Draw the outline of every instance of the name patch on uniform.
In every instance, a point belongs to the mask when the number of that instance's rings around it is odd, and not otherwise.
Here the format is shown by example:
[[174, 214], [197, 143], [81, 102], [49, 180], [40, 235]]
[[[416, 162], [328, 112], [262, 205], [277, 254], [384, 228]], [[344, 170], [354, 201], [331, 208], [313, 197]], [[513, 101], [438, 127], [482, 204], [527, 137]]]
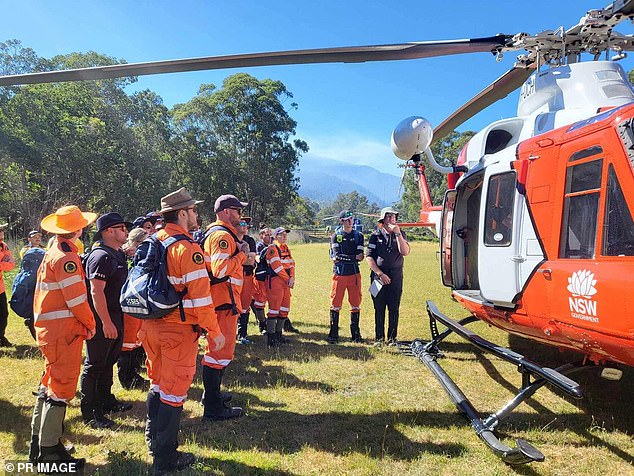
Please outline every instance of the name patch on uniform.
[[68, 273], [75, 273], [77, 270], [77, 264], [73, 261], [69, 261], [64, 264], [64, 270]]
[[219, 248], [222, 249], [227, 249], [229, 246], [228, 242], [225, 240], [223, 239], [219, 241]]
[[199, 252], [195, 252], [192, 257], [193, 261], [196, 265], [200, 265], [203, 264], [204, 260], [203, 254]]

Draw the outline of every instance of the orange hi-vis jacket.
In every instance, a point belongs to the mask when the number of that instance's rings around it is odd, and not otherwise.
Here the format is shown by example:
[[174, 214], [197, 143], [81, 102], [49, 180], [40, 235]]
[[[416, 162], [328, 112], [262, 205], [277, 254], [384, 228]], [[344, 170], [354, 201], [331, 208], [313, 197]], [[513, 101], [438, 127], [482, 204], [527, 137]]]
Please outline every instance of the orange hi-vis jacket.
[[4, 242], [0, 242], [0, 294], [6, 291], [3, 277], [1, 272], [13, 270], [16, 264], [12, 261], [4, 261], [5, 256], [12, 257], [11, 253], [8, 246]]
[[295, 262], [291, 255], [290, 250], [286, 243], [282, 244], [277, 241], [274, 241], [274, 246], [269, 246], [266, 255], [267, 262], [276, 275], [281, 278], [286, 282], [292, 277], [294, 277], [295, 271]]
[[76, 245], [71, 241], [57, 236], [51, 247], [46, 253], [38, 270], [33, 306], [35, 327], [41, 327], [61, 336], [68, 327], [68, 319], [76, 320], [89, 330], [95, 330], [95, 320], [87, 300], [87, 290], [85, 282], [85, 276], [77, 250]]
[[[232, 304], [230, 287], [233, 295], [233, 303], [239, 312], [241, 308], [240, 298], [243, 282], [243, 264], [247, 258], [244, 253], [236, 253], [237, 247], [235, 240], [228, 231], [220, 230], [212, 233], [208, 236], [204, 243], [205, 258], [208, 270], [218, 279], [229, 277], [227, 281], [218, 283], [211, 286], [211, 292], [216, 310], [228, 309]], [[230, 224], [219, 220], [209, 225], [208, 229], [220, 225], [237, 234], [235, 228]]]
[[[178, 292], [182, 292], [186, 287], [187, 291], [183, 298], [183, 307], [186, 321], [182, 322], [180, 310], [176, 309], [162, 318], [162, 321], [181, 324], [198, 325], [207, 330], [208, 334], [213, 338], [219, 335], [220, 331], [214, 310], [210, 289], [209, 279], [202, 250], [197, 243], [181, 240], [169, 247], [167, 257], [167, 272], [169, 281]], [[165, 228], [157, 232], [157, 238], [162, 241], [171, 236], [180, 234], [190, 236], [185, 229], [174, 223], [168, 223]]]

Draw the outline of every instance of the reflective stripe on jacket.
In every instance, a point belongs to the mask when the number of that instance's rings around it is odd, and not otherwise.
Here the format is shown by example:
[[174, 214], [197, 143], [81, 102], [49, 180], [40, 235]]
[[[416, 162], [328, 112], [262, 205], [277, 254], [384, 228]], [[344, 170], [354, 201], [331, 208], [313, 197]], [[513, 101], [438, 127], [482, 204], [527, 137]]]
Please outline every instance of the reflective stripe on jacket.
[[[177, 291], [187, 290], [183, 298], [183, 306], [186, 320], [183, 324], [199, 325], [207, 330], [213, 337], [218, 336], [220, 332], [213, 306], [208, 275], [206, 269], [202, 250], [197, 243], [181, 240], [169, 247], [167, 257], [167, 267], [168, 279]], [[174, 223], [168, 223], [165, 228], [157, 232], [157, 238], [162, 241], [169, 237], [181, 234], [191, 236], [185, 229]], [[162, 318], [165, 321], [175, 323], [183, 323], [182, 319], [178, 308]]]
[[49, 321], [57, 321], [61, 319], [75, 318], [90, 330], [95, 330], [95, 320], [88, 303], [85, 276], [76, 247], [71, 241], [57, 236], [51, 247], [45, 254], [43, 261], [38, 270], [33, 307], [35, 322], [36, 327], [49, 327]]

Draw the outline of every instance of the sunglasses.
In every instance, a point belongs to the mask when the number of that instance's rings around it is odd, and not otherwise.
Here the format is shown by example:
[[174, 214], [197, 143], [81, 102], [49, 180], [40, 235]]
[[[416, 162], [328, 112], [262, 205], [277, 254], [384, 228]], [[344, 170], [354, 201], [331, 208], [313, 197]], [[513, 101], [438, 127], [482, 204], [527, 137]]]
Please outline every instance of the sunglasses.
[[122, 225], [117, 225], [109, 227], [109, 228], [114, 229], [118, 229], [123, 230], [127, 232], [127, 228], [125, 224], [120, 224]]

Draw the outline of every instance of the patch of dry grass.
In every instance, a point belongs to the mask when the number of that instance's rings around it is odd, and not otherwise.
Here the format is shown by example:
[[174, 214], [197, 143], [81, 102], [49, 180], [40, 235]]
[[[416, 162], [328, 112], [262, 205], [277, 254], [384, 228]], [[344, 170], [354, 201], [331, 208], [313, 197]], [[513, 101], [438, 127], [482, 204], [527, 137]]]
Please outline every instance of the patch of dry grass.
[[[179, 474], [266, 475], [312, 475], [473, 474], [478, 475], [505, 474], [634, 474], [634, 413], [630, 409], [634, 386], [634, 371], [627, 369], [621, 382], [604, 382], [587, 373], [578, 376], [588, 396], [581, 402], [572, 401], [545, 387], [500, 425], [500, 434], [509, 445], [516, 438], [525, 438], [545, 453], [546, 462], [517, 468], [506, 466], [487, 450], [421, 362], [398, 354], [395, 349], [345, 343], [335, 346], [326, 344], [331, 270], [327, 243], [292, 246], [298, 267], [291, 317], [302, 332], [288, 347], [271, 352], [258, 335], [251, 346], [238, 346], [236, 361], [229, 367], [225, 379], [237, 403], [245, 407], [248, 415], [237, 421], [202, 424], [202, 410], [197, 403], [203, 387], [197, 378], [186, 403], [181, 429], [182, 448], [199, 456], [197, 467]], [[0, 350], [0, 459], [26, 457], [34, 391], [43, 365], [20, 318], [11, 315], [8, 336], [18, 347]], [[86, 457], [90, 464], [87, 474], [112, 475], [146, 474], [149, 462], [143, 439], [144, 393], [124, 390], [115, 383], [117, 397], [134, 402], [134, 410], [117, 418], [114, 430], [92, 430], [81, 423], [77, 399], [68, 411], [67, 437], [76, 445], [78, 456]], [[483, 414], [495, 411], [511, 397], [521, 380], [517, 370], [493, 357], [476, 351], [463, 341], [448, 339], [443, 365]], [[423, 302], [432, 298], [446, 314], [462, 318], [466, 313], [450, 299], [448, 289], [441, 287], [434, 243], [414, 243], [412, 253], [407, 259], [399, 338], [429, 337]], [[538, 362], [565, 362], [556, 350], [536, 345], [477, 323], [472, 328], [491, 340], [510, 347]], [[364, 291], [361, 331], [364, 337], [373, 338], [372, 301]], [[349, 336], [347, 312], [342, 312], [341, 335]], [[364, 289], [368, 283], [368, 269], [363, 265]]]

